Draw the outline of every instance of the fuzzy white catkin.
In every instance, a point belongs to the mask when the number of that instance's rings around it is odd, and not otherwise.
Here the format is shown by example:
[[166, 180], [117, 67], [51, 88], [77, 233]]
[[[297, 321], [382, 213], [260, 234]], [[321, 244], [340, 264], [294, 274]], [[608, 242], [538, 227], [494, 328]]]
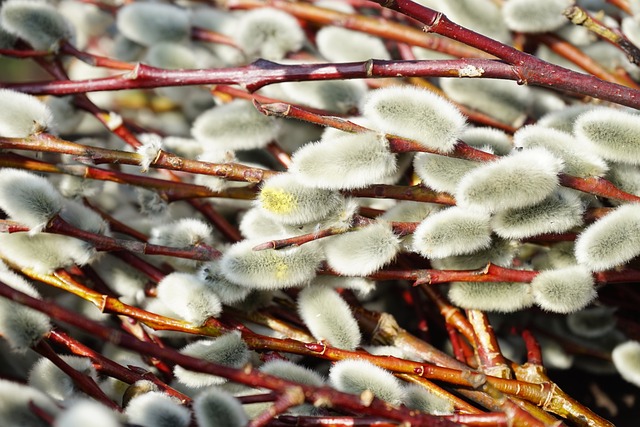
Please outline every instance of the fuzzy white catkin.
[[6, 168], [0, 171], [0, 208], [11, 218], [29, 227], [32, 234], [39, 232], [62, 209], [63, 199], [55, 187], [45, 178], [26, 171]]
[[575, 2], [572, 0], [540, 0], [536, 1], [522, 0], [508, 0], [504, 5], [502, 9], [505, 22], [510, 29], [517, 32], [534, 33], [553, 31], [567, 23], [567, 18], [563, 15], [563, 11]]
[[364, 33], [340, 27], [332, 26], [326, 26], [316, 33], [316, 44], [321, 55], [330, 62], [350, 62], [365, 61], [371, 59], [376, 59], [387, 60], [391, 58], [381, 39]]
[[237, 285], [226, 280], [220, 269], [220, 264], [217, 260], [203, 264], [199, 269], [197, 275], [206, 285], [208, 290], [214, 292], [223, 304], [233, 304], [242, 301], [248, 296], [252, 289], [246, 287]]
[[30, 402], [34, 404], [39, 408], [43, 410], [49, 415], [54, 418], [61, 412], [58, 406], [47, 396], [43, 393], [31, 387], [6, 380], [0, 378], [0, 415], [3, 425], [15, 427], [46, 427], [49, 425], [32, 410], [29, 406]]
[[218, 427], [222, 426], [229, 427], [245, 427], [249, 421], [242, 404], [235, 398], [229, 394], [221, 390], [212, 387], [202, 393], [198, 394], [193, 403], [193, 408], [197, 422], [199, 427]]
[[458, 205], [493, 212], [506, 209], [524, 207], [540, 202], [550, 195], [558, 186], [558, 173], [562, 170], [563, 162], [543, 148], [533, 148], [520, 151], [486, 164], [466, 174], [459, 184], [455, 195]]
[[36, 50], [57, 50], [61, 41], [66, 40], [73, 42], [74, 34], [74, 28], [64, 16], [52, 5], [45, 2], [22, 0], [10, 0], [3, 3], [0, 12], [0, 23], [5, 30], [25, 40]]
[[640, 387], [640, 343], [636, 341], [627, 341], [618, 345], [613, 349], [612, 356], [613, 363], [620, 374], [625, 380], [639, 387]]
[[493, 312], [508, 313], [518, 311], [532, 306], [534, 302], [530, 288], [527, 284], [521, 283], [495, 282], [478, 283], [470, 282], [454, 282], [450, 286], [448, 297], [456, 306], [467, 309], [475, 309]]
[[141, 156], [140, 163], [142, 173], [143, 172], [148, 172], [149, 167], [156, 161], [162, 148], [162, 140], [160, 136], [153, 134], [142, 134], [139, 138], [142, 143], [143, 144], [136, 148], [136, 152]]
[[[50, 331], [52, 327], [47, 316], [42, 313], [4, 298], [0, 298], [0, 333], [7, 342], [12, 350], [23, 353], [30, 347], [35, 344]], [[34, 287], [20, 276], [7, 268], [4, 263], [0, 262], [0, 281], [10, 287], [26, 294], [32, 297], [40, 299], [41, 297]]]
[[390, 372], [364, 360], [345, 359], [337, 362], [332, 366], [329, 375], [330, 382], [337, 389], [343, 392], [351, 394], [362, 394], [365, 390], [369, 390], [374, 396], [387, 402], [393, 405], [399, 405], [404, 397], [404, 391], [401, 384]]
[[415, 153], [413, 164], [415, 173], [419, 176], [423, 184], [437, 191], [452, 193], [456, 191], [457, 186], [464, 175], [470, 171], [482, 165], [482, 163], [468, 160], [444, 156], [438, 154], [426, 153]]
[[297, 247], [275, 250], [271, 249], [255, 251], [251, 248], [262, 242], [246, 240], [235, 244], [225, 251], [220, 262], [220, 269], [226, 279], [238, 285], [259, 290], [277, 290], [300, 285], [314, 278], [316, 274], [316, 269], [322, 260], [322, 253], [314, 244], [307, 244]]
[[490, 0], [458, 0], [454, 1], [444, 0], [439, 0], [437, 10], [442, 11], [449, 18], [458, 24], [473, 30], [488, 37], [495, 39], [504, 43], [509, 43], [511, 37], [509, 31], [504, 22], [500, 8], [498, 5]]
[[490, 218], [488, 214], [478, 211], [467, 210], [457, 207], [451, 207], [431, 215], [421, 222], [416, 229], [413, 236], [413, 250], [427, 258], [443, 258], [456, 255], [469, 254], [488, 247], [491, 243]]
[[81, 266], [90, 262], [96, 254], [95, 248], [83, 241], [62, 235], [44, 233], [40, 233], [32, 236], [27, 233], [0, 233], [0, 254], [8, 260], [23, 268], [33, 269], [38, 273], [48, 274], [59, 268], [65, 268], [76, 264]]
[[528, 148], [541, 147], [546, 149], [559, 158], [563, 160], [564, 164], [563, 172], [575, 176], [587, 178], [588, 177], [600, 177], [604, 175], [608, 168], [606, 162], [582, 145], [570, 134], [554, 129], [538, 125], [530, 125], [519, 129], [514, 135], [514, 146], [519, 147]]
[[151, 46], [160, 42], [180, 42], [188, 39], [190, 32], [189, 14], [186, 10], [173, 5], [158, 3], [142, 3], [138, 2], [127, 4], [119, 9], [116, 22], [118, 30], [128, 39], [145, 46]]
[[282, 224], [289, 225], [301, 225], [323, 220], [343, 208], [345, 203], [345, 198], [336, 191], [315, 188], [303, 185], [295, 174], [284, 173], [265, 180], [257, 199], [256, 204], [264, 214]]
[[590, 271], [582, 266], [571, 266], [563, 268], [542, 271], [532, 280], [531, 285], [532, 291], [536, 304], [540, 306], [543, 310], [559, 313], [569, 313], [577, 311], [585, 307], [592, 302], [597, 295], [595, 288], [595, 281]]
[[495, 214], [492, 220], [492, 228], [499, 236], [508, 239], [519, 239], [547, 233], [562, 233], [582, 224], [583, 220], [584, 207], [578, 195], [568, 189], [559, 189], [541, 202], [534, 205], [521, 208], [506, 209]]
[[575, 255], [578, 262], [593, 271], [603, 271], [625, 263], [640, 254], [640, 240], [636, 238], [640, 232], [640, 204], [629, 204], [617, 208], [585, 229], [578, 237], [575, 244]]
[[432, 92], [411, 86], [395, 86], [382, 88], [371, 92], [363, 102], [362, 114], [380, 131], [415, 140], [429, 149], [434, 149], [445, 153], [452, 151], [462, 130], [466, 124], [466, 119], [455, 106], [444, 98]]
[[383, 135], [371, 132], [367, 132], [320, 140], [311, 144], [307, 144], [295, 152], [292, 158], [292, 164], [288, 171], [296, 176], [303, 184], [313, 187], [332, 190], [360, 188], [385, 181], [392, 177], [397, 169], [397, 162], [396, 155], [390, 152], [388, 141]]
[[367, 87], [365, 81], [355, 80], [338, 80], [334, 81], [322, 81], [290, 82], [282, 83], [277, 86], [282, 89], [288, 101], [299, 104], [343, 114], [351, 113], [358, 108], [361, 100], [367, 91]]
[[355, 231], [348, 232], [328, 239], [324, 245], [327, 264], [341, 275], [352, 276], [366, 276], [378, 270], [393, 260], [400, 249], [400, 240], [394, 233], [390, 224], [384, 221], [379, 221]]
[[250, 102], [238, 99], [226, 104], [219, 105], [202, 113], [194, 122], [191, 132], [194, 138], [202, 143], [205, 150], [245, 150], [262, 148], [277, 136], [279, 128], [278, 123], [273, 117], [268, 117], [258, 112]]
[[[195, 341], [189, 344], [179, 351], [183, 354], [225, 366], [236, 368], [241, 368], [249, 361], [250, 353], [248, 348], [242, 339], [239, 332], [232, 332], [213, 339]], [[174, 373], [178, 381], [190, 387], [197, 388], [207, 387], [213, 385], [220, 385], [226, 383], [227, 379], [217, 376], [188, 370], [176, 364], [174, 369]]]
[[312, 285], [303, 289], [298, 296], [298, 311], [302, 320], [317, 340], [326, 340], [331, 346], [352, 351], [360, 344], [361, 337], [358, 325], [348, 305], [333, 288]]
[[115, 413], [96, 401], [90, 400], [75, 401], [53, 421], [53, 427], [84, 427], [90, 425], [93, 427], [120, 427], [121, 425]]
[[51, 112], [47, 105], [34, 96], [15, 91], [8, 89], [0, 89], [0, 136], [14, 138], [25, 138], [36, 133], [42, 132], [52, 126], [53, 117]]
[[[213, 244], [212, 228], [202, 220], [195, 218], [184, 218], [162, 225], [157, 226], [151, 229], [149, 243], [179, 248], [190, 248], [202, 244], [210, 246]], [[165, 259], [175, 268], [189, 271], [197, 267], [203, 262], [184, 258], [171, 257]]]
[[607, 160], [617, 161], [623, 163], [640, 164], [640, 146], [638, 138], [640, 131], [640, 115], [612, 108], [600, 108], [585, 113], [579, 116], [574, 125], [574, 133], [581, 142], [587, 143], [592, 147], [594, 152]]
[[454, 101], [487, 114], [504, 123], [516, 126], [521, 125], [526, 116], [526, 110], [531, 99], [528, 87], [518, 85], [511, 81], [487, 79], [472, 79], [440, 78], [441, 87], [448, 97]]
[[139, 425], [143, 427], [188, 427], [191, 417], [190, 411], [184, 406], [180, 405], [178, 400], [160, 392], [150, 392], [134, 397], [128, 404], [125, 411], [129, 423]]
[[195, 276], [187, 273], [174, 272], [165, 276], [158, 284], [157, 289], [157, 298], [173, 311], [184, 319], [195, 324], [202, 325], [209, 317], [216, 317], [220, 315], [222, 311], [222, 307], [219, 297], [212, 291], [208, 289], [206, 285]]
[[266, 374], [271, 375], [290, 381], [317, 387], [324, 385], [324, 380], [319, 374], [312, 370], [286, 360], [281, 360], [275, 359], [267, 362], [260, 367], [260, 371]]
[[412, 384], [405, 387], [405, 394], [404, 403], [407, 408], [417, 410], [434, 415], [449, 415], [454, 413], [454, 406], [451, 401], [435, 394], [420, 385]]
[[[28, 383], [31, 386], [45, 393], [52, 398], [58, 401], [63, 401], [69, 398], [76, 397], [81, 395], [74, 382], [71, 378], [48, 359], [42, 357], [33, 367], [29, 374]], [[97, 373], [89, 358], [75, 356], [61, 355], [62, 360], [75, 370], [97, 381]]]
[[487, 151], [486, 147], [489, 147], [494, 154], [502, 156], [510, 153], [513, 147], [513, 144], [509, 135], [498, 129], [487, 127], [467, 127], [460, 135], [460, 140], [476, 148], [483, 149]]
[[282, 59], [289, 52], [299, 51], [305, 40], [305, 36], [296, 19], [292, 16], [282, 11], [270, 8], [260, 8], [244, 13], [240, 18], [233, 38], [248, 56], [259, 56], [265, 59], [272, 60]]

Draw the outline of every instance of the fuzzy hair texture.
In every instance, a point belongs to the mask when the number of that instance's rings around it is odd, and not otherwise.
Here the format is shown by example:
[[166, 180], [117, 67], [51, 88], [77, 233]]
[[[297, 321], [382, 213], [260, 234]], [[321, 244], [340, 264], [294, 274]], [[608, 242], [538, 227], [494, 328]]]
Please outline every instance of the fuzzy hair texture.
[[385, 211], [386, 212], [380, 217], [388, 221], [409, 222], [420, 222], [430, 215], [442, 209], [442, 206], [434, 203], [409, 201], [398, 201], [395, 205]]
[[460, 182], [456, 191], [455, 196], [459, 206], [472, 207], [490, 212], [494, 212], [511, 208], [519, 208], [529, 206], [540, 202], [550, 195], [558, 186], [558, 174], [562, 169], [564, 163], [543, 148], [533, 148], [520, 151], [486, 164], [468, 173]]
[[357, 295], [363, 297], [368, 295], [376, 289], [376, 282], [362, 277], [329, 276], [317, 276], [308, 286], [322, 286], [331, 287], [335, 289], [349, 289], [355, 291]]
[[135, 297], [142, 296], [148, 278], [139, 271], [120, 259], [107, 254], [101, 257], [95, 262], [91, 266], [99, 276], [109, 287], [120, 296], [129, 297]]
[[258, 112], [251, 103], [245, 100], [238, 99], [223, 105], [219, 105], [204, 112], [197, 117], [193, 124], [191, 131], [193, 137], [202, 143], [205, 150], [246, 150], [262, 148], [278, 136], [279, 129], [278, 122], [272, 117], [268, 117]]
[[296, 174], [284, 173], [265, 180], [258, 197], [256, 204], [265, 214], [280, 223], [286, 225], [301, 225], [323, 220], [344, 207], [345, 198], [336, 191], [314, 188], [303, 185]]
[[64, 204], [60, 212], [60, 216], [63, 220], [76, 227], [82, 230], [97, 234], [110, 235], [109, 228], [107, 223], [98, 213], [75, 200], [64, 200]]
[[431, 259], [432, 266], [437, 269], [448, 270], [466, 270], [483, 268], [490, 262], [497, 265], [505, 267], [510, 267], [516, 253], [516, 246], [510, 241], [504, 240], [500, 238], [494, 237], [492, 244], [487, 248], [469, 254], [453, 256], [439, 259]]
[[593, 110], [598, 108], [589, 105], [579, 104], [575, 104], [559, 110], [550, 112], [541, 117], [536, 124], [542, 126], [551, 128], [568, 133], [572, 133], [573, 131], [574, 125], [578, 117], [585, 112]]
[[237, 303], [245, 299], [251, 291], [251, 289], [246, 287], [237, 285], [226, 280], [220, 269], [219, 261], [212, 261], [202, 265], [198, 271], [198, 276], [206, 285], [207, 289], [215, 293], [223, 304], [232, 304]]
[[0, 170], [0, 208], [12, 219], [18, 221], [31, 229], [30, 233], [34, 234], [42, 230], [51, 219], [62, 210], [63, 199], [55, 187], [45, 178], [29, 172], [21, 170], [7, 168]]
[[296, 19], [292, 16], [282, 11], [270, 8], [260, 8], [244, 13], [240, 18], [234, 34], [235, 40], [245, 53], [251, 56], [258, 56], [270, 60], [278, 60], [284, 58], [287, 53], [298, 51], [302, 46], [306, 38]]
[[588, 338], [596, 338], [601, 337], [615, 329], [617, 320], [614, 314], [615, 308], [604, 306], [597, 306], [595, 307], [589, 307], [568, 315], [566, 319], [567, 326], [571, 332], [581, 337]]
[[[157, 226], [151, 229], [149, 243], [174, 247], [179, 248], [190, 248], [202, 244], [210, 246], [213, 244], [212, 228], [206, 223], [199, 219], [193, 218], [184, 218], [162, 225]], [[184, 258], [172, 257], [162, 257], [171, 265], [178, 269], [182, 269], [188, 271], [192, 271], [201, 265], [201, 261]]]
[[529, 125], [518, 130], [514, 135], [514, 146], [519, 147], [528, 148], [541, 147], [546, 149], [564, 162], [564, 166], [563, 171], [570, 175], [586, 178], [589, 177], [601, 177], [607, 172], [608, 166], [606, 162], [583, 146], [578, 149], [579, 143], [572, 135], [558, 130], [538, 125]]
[[573, 4], [573, 0], [540, 0], [536, 1], [522, 0], [509, 0], [504, 4], [502, 9], [504, 20], [509, 28], [514, 31], [528, 33], [540, 33], [553, 31], [558, 29], [567, 23], [567, 18], [562, 14], [565, 9]]
[[165, 276], [158, 284], [157, 289], [157, 298], [173, 311], [184, 319], [190, 322], [201, 325], [210, 317], [216, 317], [220, 315], [222, 311], [222, 306], [219, 298], [215, 293], [208, 289], [206, 285], [195, 276], [187, 273], [174, 272]]
[[413, 164], [415, 172], [420, 178], [424, 184], [437, 191], [445, 192], [453, 194], [463, 176], [472, 170], [482, 165], [482, 163], [468, 160], [444, 156], [438, 154], [426, 153], [415, 153]]
[[162, 148], [162, 140], [160, 136], [153, 134], [144, 134], [139, 137], [143, 144], [136, 148], [136, 152], [141, 156], [140, 163], [142, 173], [143, 172], [147, 172], [149, 168], [156, 160]]
[[589, 111], [579, 116], [574, 125], [574, 133], [579, 140], [589, 144], [595, 153], [600, 155], [603, 159], [638, 165], [640, 163], [640, 147], [638, 135], [640, 134], [640, 115], [612, 108], [601, 108], [596, 110]]
[[255, 240], [266, 240], [281, 237], [284, 233], [283, 227], [270, 216], [264, 213], [262, 209], [255, 207], [245, 212], [240, 221], [239, 228], [243, 238]]
[[609, 170], [606, 176], [606, 178], [623, 191], [636, 195], [640, 195], [640, 167], [635, 165], [616, 163], [609, 164]]
[[70, 22], [52, 5], [46, 2], [23, 0], [10, 0], [3, 3], [0, 12], [0, 23], [6, 31], [25, 40], [36, 50], [57, 50], [61, 41], [66, 40], [73, 42], [75, 31]]
[[506, 239], [519, 239], [547, 233], [561, 233], [569, 230], [574, 227], [580, 226], [583, 222], [584, 207], [580, 198], [576, 193], [565, 189], [559, 189], [541, 202], [527, 207], [508, 209], [496, 213], [492, 220], [492, 229], [500, 236]]
[[0, 233], [0, 255], [23, 268], [29, 268], [38, 273], [48, 274], [59, 268], [65, 268], [75, 264], [84, 265], [90, 262], [96, 254], [95, 249], [86, 242], [73, 238], [61, 235], [42, 233], [32, 236], [24, 232], [10, 234]]
[[0, 378], [0, 419], [2, 419], [3, 425], [9, 426], [32, 427], [46, 427], [50, 426], [29, 407], [29, 402], [31, 402], [43, 410], [48, 414], [55, 418], [60, 412], [58, 406], [47, 396], [43, 393], [31, 387], [6, 380]]
[[293, 154], [291, 166], [288, 171], [298, 178], [302, 184], [312, 187], [333, 190], [362, 188], [377, 183], [389, 180], [397, 170], [397, 160], [396, 155], [390, 152], [388, 142], [384, 135], [370, 132], [351, 134], [336, 138], [323, 140], [303, 146]]
[[371, 59], [376, 59], [387, 60], [391, 58], [382, 40], [376, 37], [356, 31], [334, 26], [325, 26], [316, 34], [316, 45], [321, 55], [330, 62], [352, 62], [365, 61]]
[[440, 10], [448, 16], [452, 20], [458, 24], [471, 29], [486, 36], [500, 41], [507, 44], [511, 38], [509, 30], [505, 24], [500, 8], [496, 4], [490, 0], [457, 0], [455, 1], [442, 1]]
[[443, 258], [451, 256], [469, 254], [490, 247], [491, 240], [490, 218], [488, 214], [478, 211], [469, 211], [455, 206], [447, 209], [434, 213], [421, 222], [416, 229], [413, 236], [413, 250], [427, 258]]
[[[248, 348], [238, 332], [233, 332], [221, 336], [211, 340], [200, 340], [192, 342], [179, 351], [183, 354], [228, 367], [240, 368], [249, 362], [250, 353]], [[228, 379], [222, 377], [188, 370], [176, 364], [174, 369], [174, 373], [178, 381], [190, 387], [197, 388], [202, 388], [214, 385], [220, 385], [225, 383]]]
[[[23, 353], [30, 347], [35, 344], [52, 329], [49, 319], [46, 315], [42, 313], [4, 298], [0, 298], [0, 333], [7, 342], [12, 350], [18, 352]], [[0, 281], [9, 286], [32, 297], [40, 299], [41, 297], [34, 287], [20, 276], [7, 268], [4, 264], [0, 262]]]
[[63, 175], [58, 183], [58, 188], [60, 192], [65, 198], [76, 199], [84, 197], [92, 198], [97, 196], [102, 192], [103, 186], [103, 182], [78, 177], [71, 175]]
[[509, 154], [513, 148], [513, 144], [510, 137], [504, 132], [496, 128], [484, 127], [468, 127], [460, 134], [460, 140], [476, 148], [483, 149], [490, 147], [494, 154], [502, 156]]
[[378, 89], [370, 92], [363, 102], [362, 114], [380, 131], [415, 140], [429, 149], [434, 149], [444, 153], [452, 151], [462, 130], [466, 124], [466, 119], [454, 105], [444, 98], [426, 90], [408, 86], [399, 87], [395, 86]]
[[342, 275], [353, 276], [366, 276], [378, 270], [393, 260], [400, 249], [400, 238], [394, 234], [390, 224], [384, 221], [379, 221], [355, 231], [349, 232], [330, 238], [324, 246], [326, 259], [330, 267]]
[[618, 207], [614, 211], [587, 227], [578, 237], [575, 244], [575, 254], [577, 262], [596, 272], [606, 270], [625, 263], [640, 254], [640, 240], [636, 238], [640, 232], [640, 204], [630, 204]]
[[221, 390], [212, 387], [201, 393], [194, 399], [193, 408], [198, 426], [203, 427], [218, 427], [222, 426], [229, 427], [243, 427], [247, 425], [249, 421], [242, 404], [235, 398], [229, 394]]
[[465, 309], [474, 309], [492, 312], [509, 313], [525, 309], [532, 306], [534, 302], [531, 292], [530, 287], [522, 283], [496, 282], [479, 283], [467, 282], [455, 282], [450, 285], [448, 297], [455, 305]]
[[190, 424], [191, 415], [189, 409], [179, 404], [178, 400], [160, 392], [149, 392], [137, 396], [131, 399], [125, 410], [129, 423], [139, 425], [143, 427], [186, 427]]
[[103, 405], [91, 400], [80, 400], [73, 403], [54, 420], [54, 427], [78, 427], [91, 425], [93, 427], [120, 427], [121, 425], [115, 413]]
[[404, 390], [401, 384], [390, 372], [364, 360], [345, 359], [335, 363], [330, 369], [329, 378], [332, 385], [338, 390], [346, 393], [359, 395], [367, 389], [377, 397], [393, 405], [399, 405], [402, 401], [404, 397]]
[[363, 81], [355, 80], [337, 80], [333, 81], [323, 81], [289, 82], [278, 84], [288, 99], [295, 103], [342, 114], [346, 114], [357, 109], [361, 100], [367, 91], [367, 86]]
[[324, 384], [324, 380], [319, 374], [312, 370], [286, 360], [279, 360], [275, 359], [267, 362], [260, 367], [260, 371], [266, 374], [275, 376], [292, 382], [319, 387]]
[[[62, 401], [74, 396], [79, 396], [81, 392], [75, 385], [73, 380], [47, 358], [41, 358], [33, 367], [29, 374], [28, 383], [31, 386], [45, 393], [52, 398], [58, 401]], [[77, 371], [97, 381], [97, 374], [90, 359], [86, 357], [82, 357], [65, 355], [61, 355], [62, 360]]]
[[577, 311], [585, 307], [589, 304], [596, 298], [597, 294], [594, 286], [595, 282], [591, 272], [583, 266], [578, 265], [552, 270], [546, 270], [539, 273], [531, 282], [531, 288], [536, 304], [544, 310], [559, 313], [569, 313]]
[[130, 3], [120, 8], [117, 15], [116, 24], [119, 32], [129, 39], [144, 46], [150, 46], [162, 42], [181, 42], [189, 38], [190, 32], [190, 25], [188, 12], [184, 9], [168, 4], [142, 3]]
[[404, 404], [407, 408], [416, 410], [433, 415], [449, 415], [454, 413], [454, 406], [452, 402], [436, 394], [431, 392], [422, 386], [416, 384], [413, 384], [405, 386], [405, 393]]
[[627, 341], [618, 345], [613, 349], [612, 354], [613, 363], [620, 374], [625, 380], [639, 387], [640, 387], [640, 343], [636, 341]]
[[149, 242], [154, 244], [174, 247], [179, 248], [185, 248], [201, 244], [211, 245], [213, 243], [212, 234], [212, 230], [210, 226], [202, 220], [194, 218], [182, 218], [171, 223], [154, 227], [151, 231]]
[[489, 115], [504, 123], [516, 126], [522, 123], [526, 116], [525, 112], [531, 99], [528, 87], [516, 85], [513, 81], [486, 79], [468, 79], [440, 78], [440, 84], [442, 89], [450, 99], [454, 101]]
[[315, 277], [317, 268], [322, 259], [322, 254], [314, 244], [308, 244], [297, 247], [274, 250], [270, 249], [254, 252], [253, 247], [262, 242], [246, 240], [235, 244], [225, 251], [220, 262], [220, 269], [225, 278], [235, 284], [253, 289], [264, 290], [273, 290], [286, 288], [304, 284]]
[[46, 101], [46, 105], [49, 109], [51, 113], [51, 127], [49, 131], [56, 134], [68, 134], [74, 132], [80, 123], [84, 118], [84, 113], [73, 104], [73, 98], [69, 96], [63, 97], [49, 97]]
[[326, 340], [331, 346], [352, 351], [360, 344], [361, 336], [358, 324], [353, 315], [349, 306], [333, 288], [321, 286], [308, 286], [301, 291], [298, 297], [298, 311], [301, 318], [312, 334], [318, 341]]

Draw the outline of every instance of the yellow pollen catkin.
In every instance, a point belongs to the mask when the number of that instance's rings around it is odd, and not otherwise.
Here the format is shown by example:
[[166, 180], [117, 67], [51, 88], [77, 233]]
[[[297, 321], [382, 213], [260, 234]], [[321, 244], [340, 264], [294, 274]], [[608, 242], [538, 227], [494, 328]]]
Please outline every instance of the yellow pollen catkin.
[[260, 194], [260, 200], [263, 208], [268, 211], [278, 214], [287, 214], [293, 211], [297, 206], [297, 202], [294, 196], [290, 193], [284, 190], [275, 188], [274, 189], [264, 188]]

